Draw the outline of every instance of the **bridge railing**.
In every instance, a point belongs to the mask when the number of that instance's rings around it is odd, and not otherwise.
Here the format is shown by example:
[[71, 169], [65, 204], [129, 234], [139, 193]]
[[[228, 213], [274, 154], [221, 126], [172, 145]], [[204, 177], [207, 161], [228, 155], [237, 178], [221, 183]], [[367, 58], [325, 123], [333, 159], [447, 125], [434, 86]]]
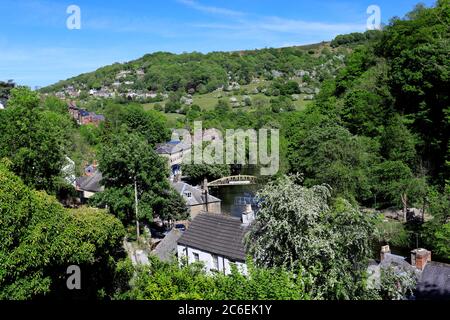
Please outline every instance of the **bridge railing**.
[[208, 186], [215, 186], [228, 185], [239, 184], [240, 181], [242, 185], [243, 184], [252, 184], [256, 183], [257, 178], [255, 176], [245, 175], [239, 175], [237, 176], [232, 176], [224, 177], [220, 179], [208, 183]]

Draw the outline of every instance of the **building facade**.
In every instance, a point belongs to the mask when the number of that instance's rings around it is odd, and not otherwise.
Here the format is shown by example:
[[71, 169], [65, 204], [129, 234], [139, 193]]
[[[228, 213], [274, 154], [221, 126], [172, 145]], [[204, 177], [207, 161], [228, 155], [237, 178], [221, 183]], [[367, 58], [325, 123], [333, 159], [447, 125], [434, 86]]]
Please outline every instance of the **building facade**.
[[173, 181], [182, 174], [181, 165], [185, 156], [191, 153], [191, 146], [180, 141], [171, 141], [163, 144], [158, 144], [156, 148], [156, 153], [163, 157], [167, 158], [168, 164], [169, 169], [170, 167], [171, 174], [170, 180]]

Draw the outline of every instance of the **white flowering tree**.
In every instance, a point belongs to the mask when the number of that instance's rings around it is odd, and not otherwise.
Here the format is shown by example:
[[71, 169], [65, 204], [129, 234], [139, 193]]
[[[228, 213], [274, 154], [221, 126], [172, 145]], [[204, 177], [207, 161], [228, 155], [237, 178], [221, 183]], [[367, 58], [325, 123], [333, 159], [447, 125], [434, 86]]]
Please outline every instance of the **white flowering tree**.
[[261, 203], [256, 222], [247, 237], [247, 247], [258, 265], [272, 267], [285, 267], [295, 270], [305, 268], [315, 279], [313, 290], [317, 298], [340, 299], [373, 298], [369, 296], [364, 284], [366, 277], [367, 260], [371, 253], [370, 244], [371, 236], [374, 230], [374, 216], [361, 212], [344, 199], [331, 199], [330, 187], [325, 185], [309, 188], [303, 187], [299, 176], [284, 177], [277, 182], [271, 183], [258, 193], [258, 197]]

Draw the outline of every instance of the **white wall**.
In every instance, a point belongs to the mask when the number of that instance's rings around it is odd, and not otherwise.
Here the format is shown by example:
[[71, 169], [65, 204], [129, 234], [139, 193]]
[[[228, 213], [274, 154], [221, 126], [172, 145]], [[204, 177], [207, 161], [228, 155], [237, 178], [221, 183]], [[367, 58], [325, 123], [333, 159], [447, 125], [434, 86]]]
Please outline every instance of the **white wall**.
[[[214, 267], [213, 256], [211, 253], [188, 247], [187, 246], [188, 253], [187, 255], [188, 259], [188, 263], [192, 263], [196, 262], [194, 255], [194, 253], [199, 254], [199, 261], [203, 263], [207, 272], [216, 271], [227, 274], [230, 274], [231, 272], [230, 260], [221, 256], [218, 256], [218, 265], [219, 269], [216, 269], [216, 265]], [[182, 245], [177, 245], [178, 260], [186, 259], [186, 247]], [[245, 263], [239, 262], [235, 262], [239, 270], [245, 275], [247, 274], [247, 268]]]

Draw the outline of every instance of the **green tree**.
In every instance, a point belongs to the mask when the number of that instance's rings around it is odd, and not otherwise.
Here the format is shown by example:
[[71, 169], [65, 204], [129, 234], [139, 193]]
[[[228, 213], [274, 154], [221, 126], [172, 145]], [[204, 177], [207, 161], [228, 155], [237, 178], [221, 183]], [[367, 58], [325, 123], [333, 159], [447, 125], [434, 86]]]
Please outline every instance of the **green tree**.
[[[108, 206], [109, 210], [123, 221], [125, 225], [129, 225], [131, 221], [136, 221], [135, 192], [136, 185], [137, 191], [139, 217], [145, 221], [152, 221], [153, 215], [160, 215], [162, 206], [173, 193], [169, 192], [171, 188], [168, 181], [168, 171], [166, 159], [157, 155], [152, 148], [142, 136], [132, 133], [122, 132], [111, 137], [106, 143], [101, 146], [99, 154], [99, 168], [103, 175], [102, 183], [106, 191], [95, 196], [92, 203], [101, 206]], [[178, 216], [177, 212], [173, 212], [171, 216]], [[181, 216], [185, 213], [180, 211]]]
[[80, 298], [106, 297], [114, 293], [115, 263], [121, 259], [121, 244], [124, 234], [123, 226], [117, 219], [101, 210], [86, 209], [67, 211], [53, 197], [25, 186], [21, 179], [12, 173], [8, 168], [12, 163], [1, 161], [0, 166], [0, 235], [3, 240], [0, 246], [0, 299], [29, 299], [39, 297], [74, 297], [66, 288], [66, 270], [71, 265], [78, 265], [82, 269], [84, 280]]
[[105, 106], [105, 114], [109, 128], [109, 133], [115, 134], [120, 131], [125, 130], [130, 133], [134, 133], [142, 135], [150, 145], [153, 145], [167, 141], [170, 137], [170, 132], [167, 125], [167, 120], [160, 112], [153, 110], [145, 111], [141, 105], [131, 104], [124, 106], [110, 103]]
[[430, 191], [428, 198], [428, 211], [432, 218], [424, 224], [424, 238], [427, 246], [433, 250], [436, 255], [450, 262], [449, 242], [450, 236], [449, 237], [450, 223], [450, 189], [447, 188], [443, 193], [435, 191]]
[[387, 300], [405, 300], [409, 297], [413, 295], [417, 282], [417, 275], [412, 271], [408, 269], [399, 267], [396, 270], [396, 267], [388, 266], [390, 267], [381, 268], [380, 280], [381, 282], [379, 291], [382, 299]]
[[358, 199], [363, 201], [371, 198], [370, 182], [368, 173], [368, 169], [372, 164], [376, 162], [376, 152], [378, 147], [375, 142], [367, 138], [353, 136], [346, 128], [333, 124], [324, 123], [324, 124], [313, 127], [305, 133], [295, 149], [291, 149], [291, 162], [292, 170], [296, 172], [304, 173], [305, 177], [305, 184], [309, 186], [325, 183], [329, 184], [333, 189], [333, 194], [342, 196], [350, 200]]
[[67, 103], [54, 96], [49, 96], [44, 99], [43, 104], [44, 109], [47, 110], [57, 113], [61, 114], [66, 115], [68, 114], [68, 110]]
[[249, 260], [248, 265], [248, 276], [243, 276], [234, 265], [231, 275], [224, 275], [220, 273], [207, 274], [201, 264], [179, 265], [178, 261], [162, 262], [152, 256], [149, 266], [137, 271], [137, 275], [133, 282], [133, 287], [124, 298], [140, 300], [247, 300], [308, 300], [312, 297], [307, 293], [311, 284], [309, 277], [303, 277], [301, 271], [296, 274], [281, 268], [258, 268]]
[[226, 164], [221, 164], [223, 165], [218, 164], [214, 165], [202, 164], [183, 164], [182, 167], [183, 175], [187, 176], [193, 181], [197, 183], [201, 183], [205, 178], [211, 181], [224, 177], [229, 176], [231, 173], [230, 166]]
[[415, 163], [417, 155], [416, 150], [417, 139], [406, 126], [403, 119], [397, 115], [385, 129], [381, 137], [382, 143], [382, 153], [386, 159], [394, 161], [402, 161], [412, 167]]
[[332, 200], [330, 190], [327, 186], [315, 186], [309, 189], [298, 184], [295, 177], [285, 177], [280, 180], [269, 184], [258, 193], [258, 197], [261, 201], [256, 223], [248, 235], [247, 244], [250, 251], [259, 266], [274, 267], [286, 267], [292, 271], [304, 266], [307, 273], [313, 277], [314, 281], [313, 289], [314, 297], [322, 297], [328, 299], [353, 299], [363, 297], [367, 291], [364, 284], [365, 274], [367, 260], [371, 253], [370, 244], [370, 236], [374, 230], [374, 218], [368, 214], [364, 214], [343, 199]]
[[72, 125], [67, 116], [50, 111], [39, 109], [39, 95], [26, 88], [16, 88], [11, 91], [11, 95], [7, 109], [0, 113], [0, 119], [0, 157], [8, 157], [12, 162], [12, 170], [23, 179], [26, 184], [35, 188], [53, 193], [57, 191], [62, 182], [60, 176], [65, 160]]
[[231, 112], [231, 108], [229, 104], [229, 103], [222, 99], [221, 100], [220, 99], [215, 107], [215, 109], [216, 113], [220, 116], [222, 116], [226, 115], [226, 114]]
[[447, 260], [450, 260], [450, 222], [449, 222], [436, 229], [435, 233], [434, 231], [434, 248], [436, 249], [436, 253]]
[[385, 161], [373, 167], [372, 176], [374, 180], [373, 183], [374, 192], [377, 196], [377, 201], [385, 206], [393, 205], [400, 208], [403, 208], [405, 218], [406, 220], [406, 212], [410, 205], [417, 204], [423, 205], [423, 200], [427, 193], [427, 184], [424, 177], [416, 177], [408, 166], [404, 163], [400, 161]]

